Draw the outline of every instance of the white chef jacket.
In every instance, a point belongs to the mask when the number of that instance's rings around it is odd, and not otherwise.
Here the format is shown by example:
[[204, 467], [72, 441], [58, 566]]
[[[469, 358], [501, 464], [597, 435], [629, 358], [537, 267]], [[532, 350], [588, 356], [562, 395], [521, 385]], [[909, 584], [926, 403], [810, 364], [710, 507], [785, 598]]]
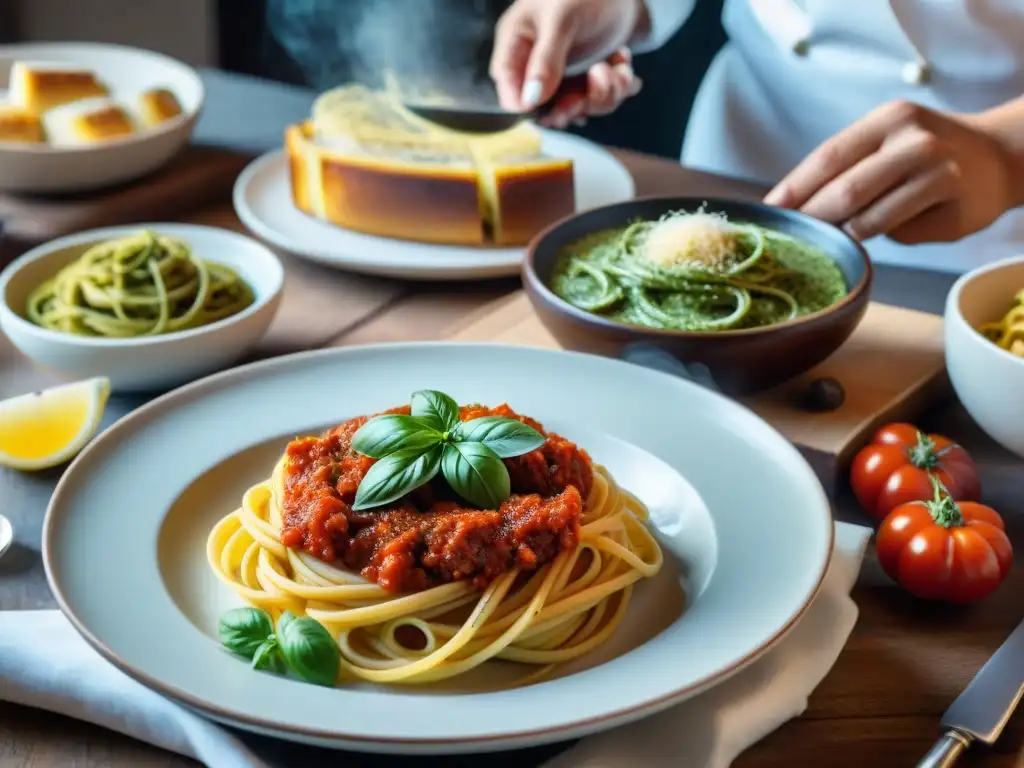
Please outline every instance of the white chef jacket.
[[[722, 18], [729, 40], [711, 64], [695, 100], [683, 146], [682, 164], [696, 169], [774, 184], [821, 142], [889, 100], [907, 99], [935, 109], [959, 112], [979, 112], [1024, 94], [1024, 0], [726, 0]], [[1007, 213], [988, 229], [954, 243], [904, 246], [880, 236], [864, 243], [875, 261], [957, 272], [1024, 251], [1024, 209]], [[636, 51], [652, 50], [664, 43], [688, 18], [697, 0], [646, 0], [652, 23], [652, 34]]]

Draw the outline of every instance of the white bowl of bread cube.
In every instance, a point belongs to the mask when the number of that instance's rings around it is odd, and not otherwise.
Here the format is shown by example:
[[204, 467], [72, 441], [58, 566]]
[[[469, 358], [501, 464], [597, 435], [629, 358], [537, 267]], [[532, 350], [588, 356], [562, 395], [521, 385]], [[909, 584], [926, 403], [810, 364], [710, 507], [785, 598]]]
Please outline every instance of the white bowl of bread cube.
[[203, 103], [204, 89], [197, 72], [183, 63], [158, 53], [116, 45], [89, 43], [31, 43], [0, 46], [0, 192], [46, 194], [90, 191], [123, 183], [153, 172], [171, 160], [189, 140]]

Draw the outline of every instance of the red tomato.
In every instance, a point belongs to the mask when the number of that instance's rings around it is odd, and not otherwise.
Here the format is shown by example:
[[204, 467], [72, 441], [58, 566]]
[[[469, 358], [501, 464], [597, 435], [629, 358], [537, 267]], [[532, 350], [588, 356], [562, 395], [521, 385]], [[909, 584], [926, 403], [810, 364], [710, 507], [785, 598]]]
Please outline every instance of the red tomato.
[[879, 561], [886, 573], [912, 594], [918, 597], [955, 603], [966, 603], [982, 599], [995, 590], [1009, 572], [1013, 557], [1012, 546], [1004, 531], [1004, 524], [998, 513], [990, 507], [974, 502], [956, 502], [935, 482], [935, 494], [932, 500], [911, 502], [899, 506], [886, 517], [876, 535], [876, 550]]
[[932, 477], [938, 479], [955, 501], [976, 501], [980, 496], [980, 484], [975, 463], [963, 448], [941, 435], [923, 433], [910, 424], [890, 424], [877, 431], [871, 441], [855, 456], [851, 468], [850, 480], [855, 495], [862, 508], [880, 520], [897, 507], [908, 502], [929, 500], [933, 496]]

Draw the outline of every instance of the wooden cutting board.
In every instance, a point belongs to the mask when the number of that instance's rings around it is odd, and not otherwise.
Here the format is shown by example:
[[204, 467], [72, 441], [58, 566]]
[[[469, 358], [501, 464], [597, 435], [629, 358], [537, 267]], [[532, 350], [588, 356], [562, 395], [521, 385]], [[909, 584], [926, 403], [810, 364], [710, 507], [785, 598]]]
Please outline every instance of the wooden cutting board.
[[184, 213], [230, 195], [235, 179], [251, 158], [215, 147], [189, 146], [165, 167], [144, 178], [106, 190], [79, 194], [56, 196], [21, 196], [0, 194], [0, 221], [7, 236], [24, 244], [38, 243], [87, 229], [146, 221], [171, 221]]
[[[742, 403], [753, 410], [804, 451], [830, 493], [853, 455], [876, 427], [889, 420], [911, 421], [951, 392], [945, 370], [942, 317], [873, 302], [861, 323], [845, 345], [813, 370], [777, 388], [742, 399]], [[560, 348], [534, 313], [526, 295], [520, 291], [484, 307], [453, 334], [454, 340], [483, 341]], [[831, 376], [843, 384], [846, 399], [838, 410], [812, 413], [799, 404], [798, 393], [803, 392], [811, 380]]]

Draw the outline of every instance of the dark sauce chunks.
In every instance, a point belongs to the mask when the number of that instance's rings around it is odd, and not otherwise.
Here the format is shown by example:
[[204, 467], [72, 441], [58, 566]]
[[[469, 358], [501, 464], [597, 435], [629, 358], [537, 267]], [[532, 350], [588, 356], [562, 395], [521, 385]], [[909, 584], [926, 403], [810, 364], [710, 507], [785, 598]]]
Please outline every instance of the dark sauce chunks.
[[[512, 495], [496, 510], [477, 510], [463, 505], [440, 476], [390, 505], [367, 510], [351, 510], [359, 483], [375, 461], [350, 450], [351, 438], [368, 417], [361, 417], [342, 423], [319, 438], [295, 439], [287, 448], [288, 466], [285, 472], [282, 541], [286, 546], [303, 549], [325, 562], [340, 564], [394, 592], [416, 591], [457, 580], [469, 579], [480, 589], [513, 566], [531, 570], [551, 562], [560, 552], [578, 545], [583, 505], [593, 483], [592, 461], [582, 449], [503, 405], [493, 409], [480, 406], [463, 407], [461, 417], [464, 421], [491, 414], [521, 420], [546, 436], [546, 443], [535, 452], [504, 460], [510, 476]], [[390, 412], [409, 413], [408, 406]]]

